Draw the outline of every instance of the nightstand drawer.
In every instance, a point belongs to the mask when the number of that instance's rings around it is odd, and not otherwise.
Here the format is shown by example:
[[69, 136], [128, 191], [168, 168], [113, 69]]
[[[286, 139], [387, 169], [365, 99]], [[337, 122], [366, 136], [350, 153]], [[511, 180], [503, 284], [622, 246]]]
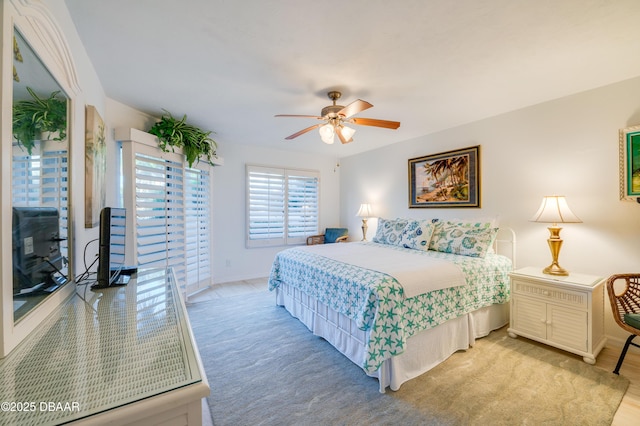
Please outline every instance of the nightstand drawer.
[[548, 302], [555, 302], [560, 303], [565, 306], [569, 306], [586, 309], [588, 306], [588, 292], [574, 291], [541, 284], [536, 284], [523, 280], [517, 279], [513, 279], [512, 284], [512, 291], [515, 293], [535, 297]]

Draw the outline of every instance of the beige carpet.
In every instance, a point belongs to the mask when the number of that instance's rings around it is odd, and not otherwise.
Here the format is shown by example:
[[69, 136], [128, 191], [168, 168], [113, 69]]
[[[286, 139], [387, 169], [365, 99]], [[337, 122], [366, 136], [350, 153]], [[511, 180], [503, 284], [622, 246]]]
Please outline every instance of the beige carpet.
[[266, 292], [199, 303], [188, 307], [192, 326], [212, 391], [209, 400], [214, 425], [537, 425], [609, 425], [630, 382], [624, 378], [586, 364], [578, 357], [552, 350], [522, 338], [512, 339], [501, 329], [478, 341], [473, 348], [455, 354], [436, 368], [406, 383], [396, 392], [379, 393], [377, 380], [369, 377], [325, 341], [313, 335], [284, 309], [276, 306], [274, 295]]

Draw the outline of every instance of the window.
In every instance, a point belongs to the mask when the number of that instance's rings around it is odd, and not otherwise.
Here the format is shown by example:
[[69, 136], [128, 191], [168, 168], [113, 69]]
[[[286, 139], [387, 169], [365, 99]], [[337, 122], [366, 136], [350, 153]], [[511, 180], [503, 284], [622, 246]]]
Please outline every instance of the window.
[[132, 245], [134, 249], [134, 263], [140, 268], [157, 268], [172, 267], [182, 290], [187, 296], [211, 285], [212, 275], [211, 228], [210, 224], [212, 208], [211, 197], [211, 166], [201, 161], [191, 168], [186, 165], [182, 154], [161, 152], [151, 135], [135, 133], [139, 140], [122, 140], [122, 183], [124, 207], [132, 212], [134, 230]]
[[261, 247], [304, 243], [307, 236], [318, 234], [319, 178], [319, 172], [302, 170], [286, 169], [247, 165], [246, 169], [247, 189], [246, 215], [247, 221], [246, 243], [247, 247]]
[[54, 207], [59, 211], [60, 228], [59, 232], [61, 253], [64, 258], [68, 258], [68, 160], [68, 153], [66, 148], [61, 148], [58, 142], [45, 141], [36, 143], [31, 155], [27, 154], [21, 146], [13, 146], [12, 169], [12, 205], [24, 207], [28, 206]]

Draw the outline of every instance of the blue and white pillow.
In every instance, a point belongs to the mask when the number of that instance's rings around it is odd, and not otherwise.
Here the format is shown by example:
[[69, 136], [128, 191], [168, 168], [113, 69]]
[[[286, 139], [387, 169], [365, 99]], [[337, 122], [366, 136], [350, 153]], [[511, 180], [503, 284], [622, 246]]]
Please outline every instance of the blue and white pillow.
[[491, 226], [491, 223], [485, 222], [457, 222], [445, 221], [437, 224], [430, 242], [430, 249], [436, 251], [474, 257], [485, 257], [497, 236], [498, 228]]
[[401, 246], [407, 248], [426, 251], [429, 250], [430, 241], [436, 224], [429, 220], [411, 220], [405, 227], [402, 233], [400, 243]]
[[387, 219], [379, 218], [376, 233], [372, 241], [378, 243], [392, 245], [399, 245], [402, 238], [402, 234], [409, 221], [408, 219]]

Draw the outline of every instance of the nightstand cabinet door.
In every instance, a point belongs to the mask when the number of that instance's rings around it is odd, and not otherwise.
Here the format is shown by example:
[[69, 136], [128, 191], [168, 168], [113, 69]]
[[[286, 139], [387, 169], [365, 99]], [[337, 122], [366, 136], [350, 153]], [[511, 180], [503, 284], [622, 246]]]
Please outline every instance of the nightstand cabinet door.
[[511, 301], [512, 305], [512, 310], [511, 327], [527, 335], [536, 337], [543, 339], [547, 339], [547, 326], [546, 321], [547, 311], [547, 307], [546, 303], [534, 299], [518, 297], [513, 297]]
[[547, 318], [548, 326], [546, 339], [550, 342], [573, 349], [584, 352], [588, 350], [587, 346], [588, 334], [588, 316], [586, 311], [580, 311], [572, 309], [568, 309], [562, 306], [553, 305], [549, 305], [547, 311]]

